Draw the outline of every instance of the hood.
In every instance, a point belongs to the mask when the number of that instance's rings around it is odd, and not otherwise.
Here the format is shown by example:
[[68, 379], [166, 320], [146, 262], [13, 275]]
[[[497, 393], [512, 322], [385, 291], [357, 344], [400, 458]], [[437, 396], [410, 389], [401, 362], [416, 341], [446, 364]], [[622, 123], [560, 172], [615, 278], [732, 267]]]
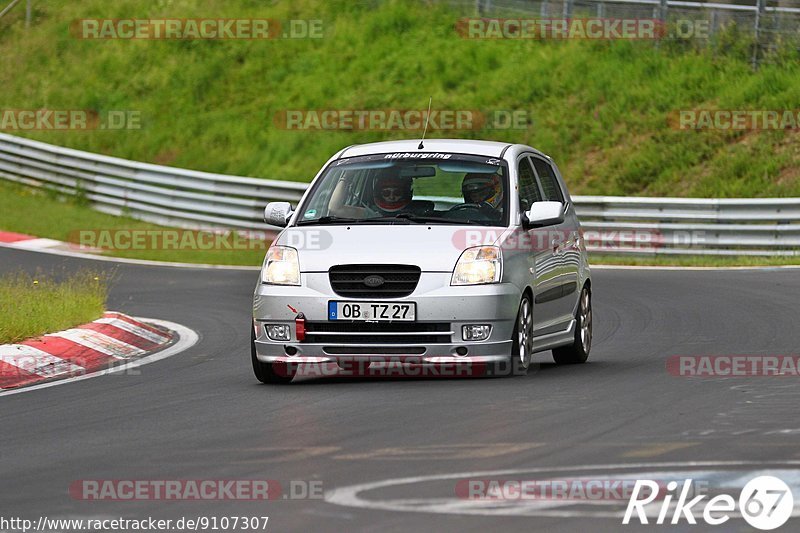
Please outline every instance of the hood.
[[301, 272], [327, 272], [331, 266], [345, 264], [407, 264], [419, 266], [423, 272], [452, 272], [456, 262], [463, 250], [469, 247], [492, 244], [502, 235], [505, 229], [496, 227], [437, 225], [415, 224], [397, 224], [359, 225], [329, 225], [286, 228], [277, 238], [275, 244], [297, 248]]

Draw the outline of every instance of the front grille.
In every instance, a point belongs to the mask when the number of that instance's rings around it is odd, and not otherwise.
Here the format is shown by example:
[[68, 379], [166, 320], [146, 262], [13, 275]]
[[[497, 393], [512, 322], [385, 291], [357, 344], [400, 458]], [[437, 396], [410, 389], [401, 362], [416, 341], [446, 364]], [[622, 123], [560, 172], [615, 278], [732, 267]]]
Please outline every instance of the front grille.
[[379, 347], [335, 346], [323, 346], [323, 350], [326, 354], [335, 355], [375, 355], [377, 351], [379, 355], [421, 355], [425, 353], [425, 347], [421, 346], [397, 347]]
[[440, 343], [451, 343], [451, 323], [429, 322], [408, 322], [378, 323], [354, 322], [321, 322], [307, 321], [306, 326], [306, 333], [305, 342], [314, 343], [324, 343], [334, 345], [359, 344], [401, 344], [406, 345]]
[[[397, 298], [410, 295], [415, 289], [419, 280], [421, 271], [420, 267], [409, 265], [338, 265], [330, 268], [329, 273], [329, 279], [333, 290], [340, 296], [358, 298]], [[374, 276], [378, 276], [382, 279], [382, 283], [376, 286], [369, 286], [364, 282], [375, 281]]]

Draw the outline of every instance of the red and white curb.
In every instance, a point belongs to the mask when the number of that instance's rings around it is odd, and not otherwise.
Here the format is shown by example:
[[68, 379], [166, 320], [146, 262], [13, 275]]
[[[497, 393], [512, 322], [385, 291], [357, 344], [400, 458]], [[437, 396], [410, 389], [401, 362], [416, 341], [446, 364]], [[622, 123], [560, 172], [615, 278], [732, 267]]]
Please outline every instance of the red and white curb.
[[99, 319], [77, 327], [12, 344], [0, 345], [0, 395], [10, 389], [18, 389], [57, 380], [87, 377], [95, 373], [106, 373], [131, 362], [161, 351], [176, 343], [180, 333], [158, 321], [145, 322], [120, 313], [108, 312]]
[[40, 238], [24, 234], [4, 231], [0, 231], [0, 243], [9, 247], [32, 250], [38, 250], [63, 246], [69, 244], [55, 239]]

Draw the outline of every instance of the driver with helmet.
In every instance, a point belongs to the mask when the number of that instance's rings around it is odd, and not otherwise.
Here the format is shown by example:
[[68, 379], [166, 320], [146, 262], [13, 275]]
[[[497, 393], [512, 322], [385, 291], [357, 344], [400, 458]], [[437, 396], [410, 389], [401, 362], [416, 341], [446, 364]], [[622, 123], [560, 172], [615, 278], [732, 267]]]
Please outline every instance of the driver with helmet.
[[501, 213], [499, 208], [503, 199], [503, 187], [501, 177], [497, 174], [475, 173], [467, 173], [464, 177], [462, 184], [462, 193], [466, 204], [473, 204], [485, 212], [499, 218]]

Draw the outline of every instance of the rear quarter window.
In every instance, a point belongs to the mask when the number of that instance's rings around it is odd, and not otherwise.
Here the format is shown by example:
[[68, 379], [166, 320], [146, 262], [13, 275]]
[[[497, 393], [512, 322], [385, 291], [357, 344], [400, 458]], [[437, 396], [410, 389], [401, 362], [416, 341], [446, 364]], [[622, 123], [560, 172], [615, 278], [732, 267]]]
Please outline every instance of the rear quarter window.
[[564, 202], [564, 197], [554, 171], [551, 165], [545, 161], [537, 158], [532, 158], [544, 195], [546, 201], [553, 201]]

